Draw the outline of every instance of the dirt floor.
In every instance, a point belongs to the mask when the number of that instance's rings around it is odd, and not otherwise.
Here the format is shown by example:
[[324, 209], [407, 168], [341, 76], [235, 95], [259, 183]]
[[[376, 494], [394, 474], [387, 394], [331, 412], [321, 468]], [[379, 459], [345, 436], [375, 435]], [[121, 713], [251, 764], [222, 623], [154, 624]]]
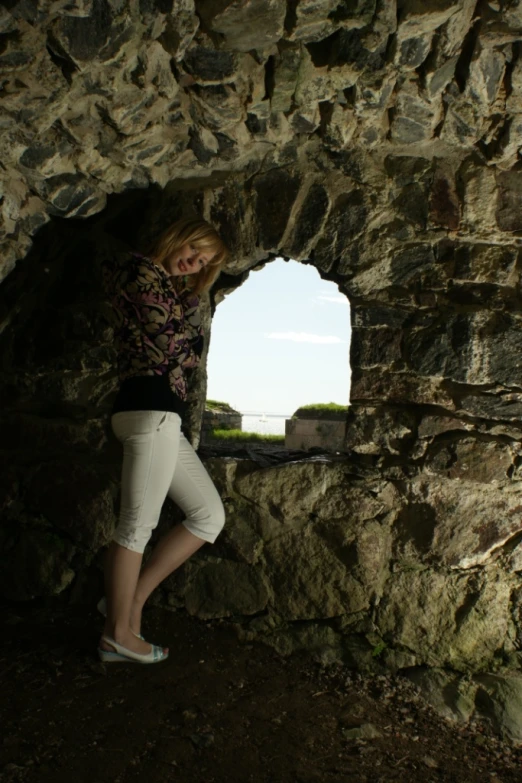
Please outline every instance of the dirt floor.
[[328, 783], [441, 783], [522, 783], [522, 749], [513, 749], [492, 736], [485, 726], [461, 730], [436, 716], [407, 681], [390, 677], [361, 677], [340, 666], [323, 668], [303, 656], [284, 660], [265, 646], [239, 643], [231, 629], [219, 624], [205, 624], [181, 614], [150, 608], [143, 627], [147, 638], [170, 647], [170, 659], [157, 665], [101, 664], [94, 654], [102, 619], [97, 614], [51, 602], [4, 606], [4, 643], [0, 660], [1, 706], [0, 781], [30, 783], [130, 783], [135, 781], [157, 783], [310, 783], [323, 780]]

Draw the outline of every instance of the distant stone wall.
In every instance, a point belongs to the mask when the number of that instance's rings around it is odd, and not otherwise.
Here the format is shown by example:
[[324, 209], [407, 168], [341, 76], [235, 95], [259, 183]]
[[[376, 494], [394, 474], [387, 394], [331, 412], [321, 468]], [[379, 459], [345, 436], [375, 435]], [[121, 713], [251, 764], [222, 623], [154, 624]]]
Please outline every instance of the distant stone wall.
[[342, 451], [344, 447], [346, 427], [345, 421], [334, 421], [323, 418], [315, 419], [294, 418], [285, 420], [285, 446], [290, 449], [309, 449], [317, 447], [332, 451]]
[[242, 414], [236, 411], [232, 412], [228, 412], [212, 410], [207, 408], [204, 412], [203, 417], [201, 431], [201, 442], [211, 439], [213, 430], [219, 429], [230, 430], [242, 430]]

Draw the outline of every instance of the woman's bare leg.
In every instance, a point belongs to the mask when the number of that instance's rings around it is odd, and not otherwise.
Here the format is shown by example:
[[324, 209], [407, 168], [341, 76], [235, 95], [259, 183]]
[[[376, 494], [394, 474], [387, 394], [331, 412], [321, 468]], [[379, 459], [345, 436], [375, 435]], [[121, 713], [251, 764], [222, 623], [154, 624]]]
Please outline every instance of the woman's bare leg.
[[185, 515], [186, 523], [178, 525], [159, 541], [148, 560], [144, 565], [137, 583], [130, 619], [131, 628], [137, 631], [140, 626], [143, 606], [150, 595], [160, 583], [186, 561], [207, 541], [214, 541], [224, 525], [225, 513], [221, 499], [210, 477], [193, 448], [185, 436], [180, 434], [179, 444], [176, 464], [168, 492], [169, 496]]
[[144, 604], [150, 595], [161, 582], [187, 560], [206, 542], [197, 537], [180, 524], [174, 528], [158, 542], [150, 557], [143, 567], [136, 586], [130, 614], [130, 627], [138, 632], [141, 625], [141, 615]]
[[[142, 561], [142, 554], [128, 549], [112, 541], [109, 547], [105, 568], [105, 585], [107, 604], [107, 615], [103, 635], [113, 639], [121, 645], [134, 652], [141, 654], [148, 654], [151, 650], [150, 644], [136, 637], [130, 623], [131, 614]], [[100, 641], [100, 648], [108, 650], [114, 649], [105, 642]]]

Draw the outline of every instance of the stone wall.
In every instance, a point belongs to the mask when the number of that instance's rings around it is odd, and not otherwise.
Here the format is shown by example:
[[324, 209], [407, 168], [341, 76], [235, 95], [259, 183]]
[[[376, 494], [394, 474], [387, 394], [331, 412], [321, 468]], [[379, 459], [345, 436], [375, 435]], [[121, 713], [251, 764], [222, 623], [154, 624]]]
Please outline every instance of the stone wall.
[[234, 411], [228, 411], [205, 408], [201, 426], [201, 442], [211, 440], [213, 431], [217, 429], [226, 430], [242, 430], [242, 416], [240, 412]]
[[323, 663], [339, 660], [365, 672], [399, 671], [416, 683], [441, 715], [461, 723], [485, 717], [506, 739], [522, 743], [521, 699], [522, 631], [522, 560], [519, 486], [487, 475], [500, 460], [487, 449], [480, 465], [468, 463], [469, 475], [461, 476], [409, 471], [391, 463], [385, 468], [363, 456], [307, 459], [264, 468], [251, 459], [211, 458], [206, 463], [225, 501], [228, 523], [214, 548], [202, 552], [163, 583], [155, 601], [206, 620], [225, 619], [234, 626], [241, 640], [260, 639], [284, 655], [306, 650]]
[[[499, 668], [510, 660], [520, 662], [520, 599], [522, 560], [517, 537], [513, 538], [507, 528], [501, 533], [498, 493], [487, 484], [422, 475], [409, 478], [392, 466], [383, 471], [360, 456], [334, 460], [318, 457], [264, 468], [247, 459], [209, 459], [206, 463], [226, 502], [227, 522], [222, 538], [212, 550], [204, 551], [163, 585], [163, 600], [203, 619], [232, 617], [246, 638], [259, 636], [285, 654], [306, 647], [327, 658], [342, 657], [365, 669], [377, 669], [383, 665], [396, 669], [424, 666], [445, 667], [463, 673]], [[519, 514], [520, 491], [503, 487], [503, 515], [509, 518]], [[497, 515], [500, 537], [491, 538], [490, 519]]]
[[[14, 0], [0, 10], [0, 72], [4, 94], [0, 141], [2, 194], [0, 322], [2, 428], [1, 488], [3, 594], [19, 599], [66, 590], [85, 596], [114, 521], [119, 452], [109, 433], [107, 417], [115, 384], [113, 342], [101, 301], [99, 262], [121, 244], [139, 246], [176, 217], [196, 211], [212, 221], [230, 244], [234, 256], [220, 285], [229, 292], [254, 268], [279, 255], [312, 264], [350, 299], [352, 318], [352, 388], [343, 466], [315, 464], [250, 477], [250, 466], [226, 461], [214, 467], [230, 511], [224, 539], [172, 579], [168, 601], [202, 617], [221, 613], [249, 617], [248, 634], [272, 637], [282, 651], [316, 644], [319, 637], [360, 665], [386, 644], [381, 660], [396, 668], [423, 663], [474, 671], [515, 661], [520, 649], [522, 340], [520, 327], [522, 86], [522, 1], [362, 0], [348, 4], [334, 0], [206, 2], [187, 0], [80, 0], [34, 3]], [[194, 381], [190, 431], [196, 445], [207, 381], [204, 366]], [[214, 302], [221, 297], [219, 286], [204, 306], [208, 330]], [[289, 506], [296, 475], [300, 492]]]
[[319, 448], [334, 452], [344, 450], [346, 424], [342, 421], [330, 421], [326, 419], [299, 418], [285, 420], [285, 446], [290, 449], [306, 449]]

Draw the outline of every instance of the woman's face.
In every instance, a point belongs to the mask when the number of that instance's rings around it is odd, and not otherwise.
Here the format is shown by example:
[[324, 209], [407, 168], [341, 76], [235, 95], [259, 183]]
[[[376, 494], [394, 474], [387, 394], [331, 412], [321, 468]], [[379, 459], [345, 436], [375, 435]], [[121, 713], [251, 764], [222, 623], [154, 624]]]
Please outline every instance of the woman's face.
[[197, 249], [194, 245], [187, 243], [163, 263], [170, 276], [184, 276], [197, 273], [211, 261], [213, 254], [208, 250]]

